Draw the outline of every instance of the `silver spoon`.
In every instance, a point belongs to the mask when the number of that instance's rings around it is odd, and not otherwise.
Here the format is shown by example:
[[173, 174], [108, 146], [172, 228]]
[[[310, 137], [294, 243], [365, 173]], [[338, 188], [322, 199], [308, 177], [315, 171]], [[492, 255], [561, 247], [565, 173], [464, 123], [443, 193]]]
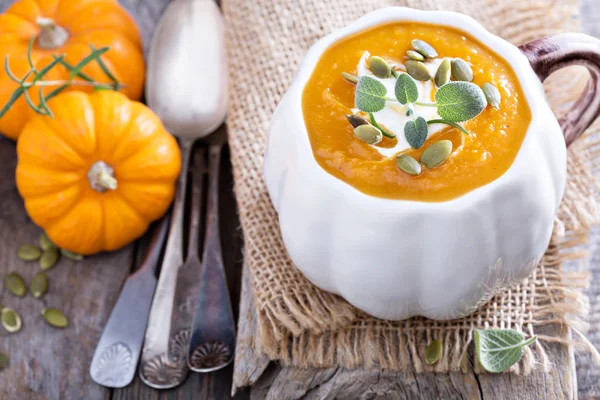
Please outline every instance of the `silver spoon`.
[[182, 151], [182, 171], [178, 185], [169, 237], [155, 296], [153, 301], [141, 359], [140, 372], [141, 379], [152, 388], [172, 388], [183, 382], [188, 374], [187, 352], [192, 315], [191, 307], [184, 307], [175, 300], [179, 271], [182, 267], [183, 209], [190, 152], [195, 140], [208, 135], [224, 121], [226, 110], [226, 69], [222, 17], [218, 8], [212, 0], [174, 0], [165, 10], [154, 33], [148, 56], [146, 95], [147, 103], [157, 114], [170, 132], [179, 137]]
[[157, 281], [155, 274], [168, 228], [169, 215], [167, 214], [155, 229], [152, 240], [144, 260], [139, 268], [126, 281], [100, 338], [90, 366], [90, 375], [95, 382], [104, 386], [116, 388], [125, 387], [133, 380], [140, 354], [150, 307]]

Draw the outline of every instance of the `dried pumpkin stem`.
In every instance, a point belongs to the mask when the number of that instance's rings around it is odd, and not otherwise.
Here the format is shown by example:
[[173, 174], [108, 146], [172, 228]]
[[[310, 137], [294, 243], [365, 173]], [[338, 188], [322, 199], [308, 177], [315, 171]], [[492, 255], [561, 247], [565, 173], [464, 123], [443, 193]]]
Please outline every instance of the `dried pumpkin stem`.
[[91, 166], [87, 174], [90, 185], [93, 189], [100, 193], [104, 193], [108, 190], [115, 190], [117, 187], [117, 181], [114, 176], [114, 171], [112, 167], [111, 167], [103, 161], [98, 161]]
[[66, 29], [56, 24], [55, 21], [49, 18], [42, 17], [38, 17], [36, 21], [41, 30], [37, 38], [37, 45], [42, 48], [49, 50], [58, 48], [64, 45], [69, 38], [69, 34]]

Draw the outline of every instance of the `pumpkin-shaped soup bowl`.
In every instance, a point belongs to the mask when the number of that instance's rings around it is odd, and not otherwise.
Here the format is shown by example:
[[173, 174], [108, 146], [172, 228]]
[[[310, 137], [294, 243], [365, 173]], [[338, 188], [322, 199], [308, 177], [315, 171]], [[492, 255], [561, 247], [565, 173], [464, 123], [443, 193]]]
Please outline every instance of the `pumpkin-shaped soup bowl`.
[[[474, 312], [500, 289], [525, 278], [536, 267], [550, 242], [554, 217], [562, 197], [566, 179], [566, 148], [599, 115], [600, 97], [596, 96], [600, 71], [600, 41], [581, 34], [563, 34], [534, 41], [518, 48], [488, 32], [472, 18], [452, 12], [427, 12], [404, 8], [383, 8], [318, 41], [309, 49], [290, 87], [276, 111], [270, 125], [264, 168], [269, 194], [278, 213], [282, 236], [289, 255], [299, 270], [318, 287], [337, 294], [372, 316], [396, 320], [418, 315], [436, 319], [458, 318]], [[587, 65], [592, 77], [583, 95], [559, 125], [546, 101], [541, 82], [552, 72], [570, 64]], [[472, 94], [464, 108], [465, 91]]]

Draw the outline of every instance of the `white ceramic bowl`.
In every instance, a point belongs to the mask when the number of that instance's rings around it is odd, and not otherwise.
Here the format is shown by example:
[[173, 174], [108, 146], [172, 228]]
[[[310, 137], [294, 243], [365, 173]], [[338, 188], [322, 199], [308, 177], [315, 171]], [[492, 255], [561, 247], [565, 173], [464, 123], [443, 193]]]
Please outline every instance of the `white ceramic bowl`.
[[[348, 26], [325, 37], [312, 46], [306, 55], [291, 86], [274, 114], [270, 127], [264, 169], [268, 190], [278, 214], [284, 243], [294, 264], [318, 287], [342, 296], [353, 305], [376, 317], [395, 320], [420, 315], [436, 319], [449, 319], [469, 315], [494, 295], [498, 289], [525, 278], [538, 263], [550, 240], [554, 216], [564, 191], [566, 176], [566, 148], [563, 133], [545, 99], [542, 86], [527, 59], [518, 48], [488, 32], [472, 18], [453, 12], [427, 12], [404, 8], [385, 8], [368, 14]], [[454, 27], [469, 33], [509, 62], [515, 71], [532, 112], [532, 120], [521, 148], [512, 166], [497, 180], [451, 201], [439, 202], [422, 202], [384, 199], [367, 195], [329, 174], [319, 166], [313, 155], [303, 118], [301, 103], [303, 90], [323, 52], [339, 39], [374, 26], [393, 21], [417, 21]]]

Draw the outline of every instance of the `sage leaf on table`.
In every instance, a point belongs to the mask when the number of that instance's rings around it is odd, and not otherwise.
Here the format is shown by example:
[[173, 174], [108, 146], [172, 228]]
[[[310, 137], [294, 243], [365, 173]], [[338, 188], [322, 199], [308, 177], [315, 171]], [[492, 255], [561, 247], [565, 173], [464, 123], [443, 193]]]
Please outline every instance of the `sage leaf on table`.
[[509, 329], [478, 329], [474, 331], [475, 351], [481, 365], [486, 371], [494, 373], [502, 372], [507, 370], [513, 365], [520, 360], [523, 355], [525, 347], [533, 343], [537, 340], [536, 335], [526, 340], [521, 332]]
[[404, 105], [409, 103], [413, 103], [417, 101], [419, 95], [418, 88], [415, 81], [406, 73], [401, 73], [396, 81], [395, 88], [395, 96], [399, 103]]
[[407, 121], [404, 127], [404, 131], [405, 137], [410, 146], [414, 148], [420, 148], [425, 142], [427, 138], [428, 134], [428, 128], [427, 121], [422, 117], [415, 118], [417, 119]]
[[357, 108], [364, 112], [372, 113], [380, 111], [385, 107], [387, 90], [383, 84], [371, 77], [364, 76], [359, 79], [355, 92], [355, 103]]
[[435, 96], [438, 114], [445, 120], [452, 122], [463, 122], [474, 118], [482, 112], [487, 107], [487, 100], [482, 90], [474, 83], [460, 81], [462, 82], [450, 82], [442, 86], [436, 91]]

